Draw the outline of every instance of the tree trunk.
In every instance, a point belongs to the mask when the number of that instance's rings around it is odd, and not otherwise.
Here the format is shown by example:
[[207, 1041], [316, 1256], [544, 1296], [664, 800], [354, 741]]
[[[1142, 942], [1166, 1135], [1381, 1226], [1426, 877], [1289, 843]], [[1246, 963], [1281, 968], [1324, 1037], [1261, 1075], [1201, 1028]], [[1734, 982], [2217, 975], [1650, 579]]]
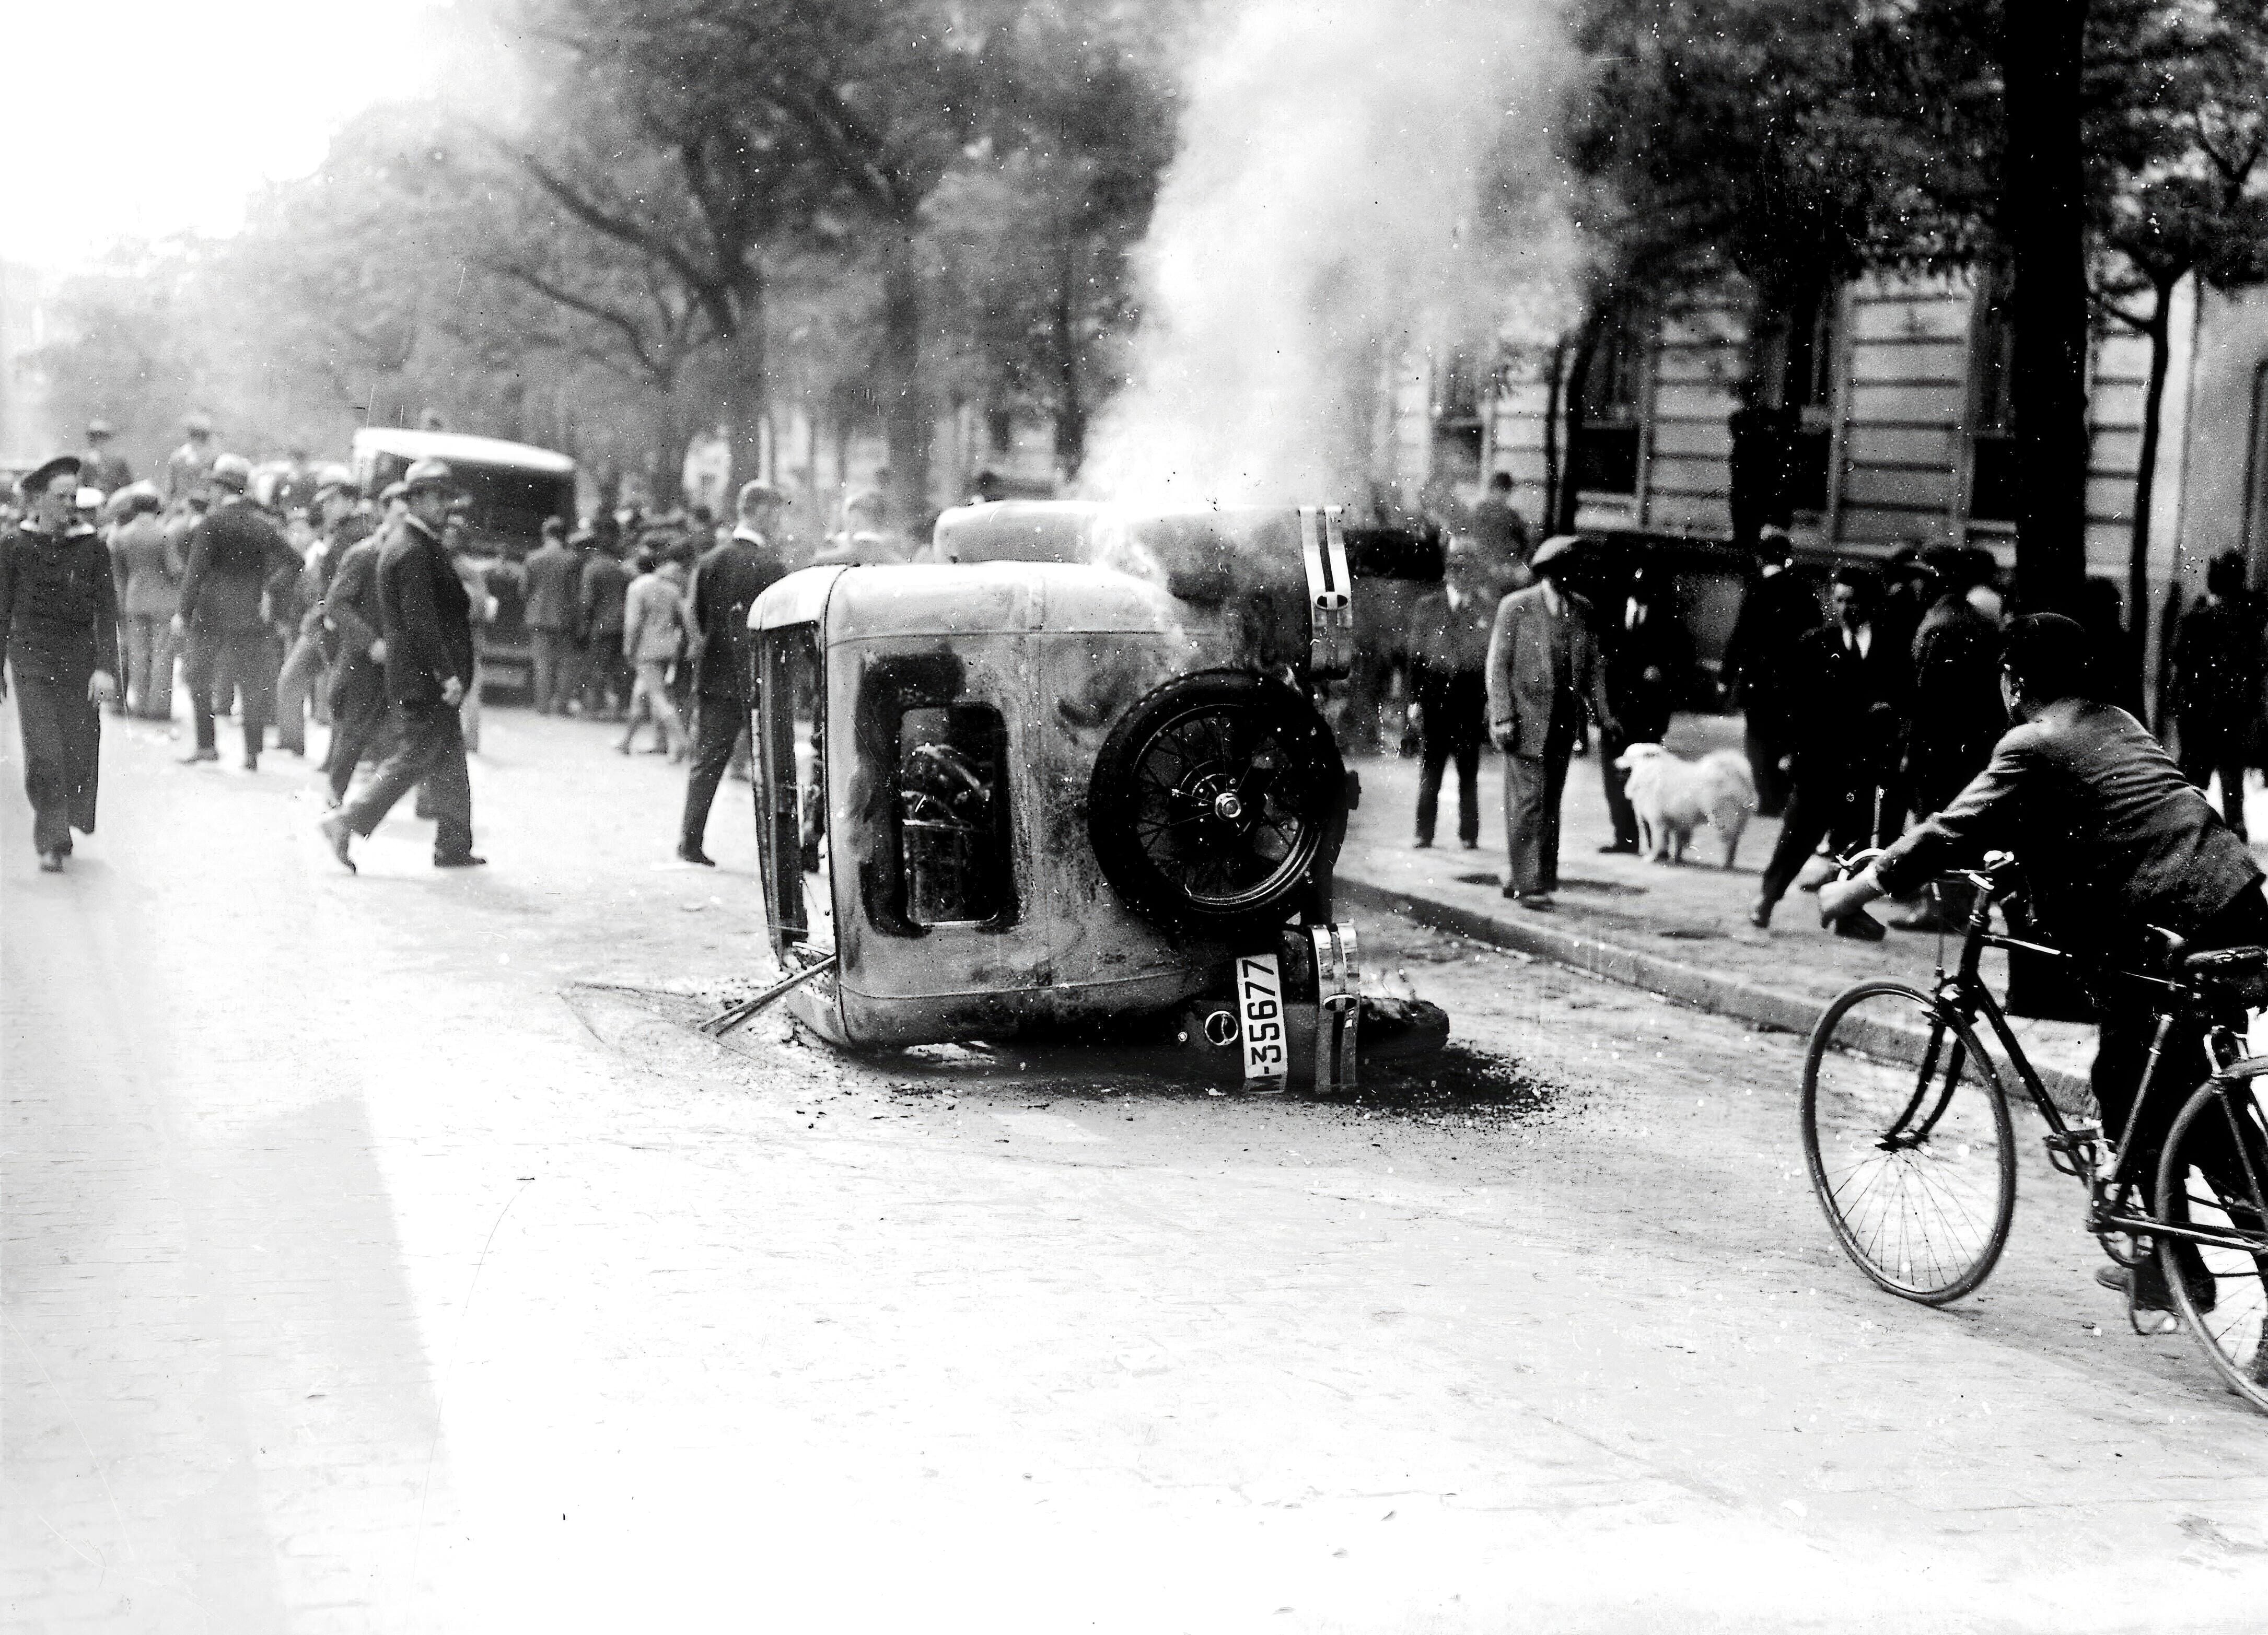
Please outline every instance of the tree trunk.
[[2130, 638], [2127, 659], [2135, 671], [2137, 688], [2146, 698], [2148, 678], [2143, 673], [2147, 645], [2146, 635], [2150, 602], [2148, 578], [2155, 467], [2161, 434], [2162, 401], [2169, 371], [2171, 286], [2159, 285], [2154, 289], [2154, 304], [2146, 329], [2151, 352], [2133, 502], [2126, 611]]
[[1545, 471], [1545, 491], [1540, 522], [1548, 533], [1558, 514], [1558, 502], [1563, 467], [1560, 423], [1572, 334], [1564, 330], [1555, 338], [1550, 356], [1543, 431], [1543, 457]]
[[1566, 429], [1566, 452], [1549, 533], [1558, 534], [1573, 534], [1580, 508], [1580, 445], [1587, 416], [1584, 395], [1604, 325], [1605, 309], [1602, 303], [1593, 303], [1580, 332], [1563, 393], [1564, 418]]
[[921, 367], [922, 298], [913, 228], [909, 223], [895, 230], [887, 250], [883, 277], [882, 341], [879, 366], [882, 417], [889, 468], [890, 526], [910, 534], [926, 523], [930, 509], [929, 469], [932, 423]]
[[2043, 0], [2021, 27], [2006, 21], [2001, 45], [2007, 132], [2000, 208], [2001, 229], [2014, 273], [2009, 307], [2014, 328], [2012, 397], [2015, 454], [2019, 468], [2017, 593], [2026, 610], [2077, 613], [2085, 577], [2086, 493], [2089, 457], [2086, 385], [2089, 317], [2086, 270], [2080, 97], [2088, 0]]
[[1056, 285], [1051, 312], [1051, 339], [1057, 382], [1054, 423], [1054, 458], [1060, 477], [1066, 482], [1075, 478], [1083, 462], [1087, 420], [1084, 401], [1076, 322], [1077, 239], [1067, 228], [1062, 233], [1058, 247]]
[[740, 485], [763, 475], [763, 425], [769, 414], [768, 346], [765, 304], [760, 289], [741, 291], [734, 303], [734, 326], [722, 350], [718, 410], [720, 423], [727, 428], [733, 464], [729, 486], [735, 494]]

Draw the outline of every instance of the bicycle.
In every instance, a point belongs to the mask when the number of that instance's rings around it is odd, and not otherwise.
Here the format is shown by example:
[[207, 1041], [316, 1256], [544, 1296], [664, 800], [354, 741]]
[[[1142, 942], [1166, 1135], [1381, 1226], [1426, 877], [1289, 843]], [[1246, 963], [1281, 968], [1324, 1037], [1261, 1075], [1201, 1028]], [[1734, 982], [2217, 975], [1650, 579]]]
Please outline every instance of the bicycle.
[[[2254, 1086], [2268, 1072], [2268, 1056], [2246, 1056], [2242, 1020], [2268, 985], [2268, 948], [2188, 949], [2169, 932], [2154, 931], [2164, 973], [2119, 972], [2118, 981], [2146, 984], [2157, 1020], [2142, 1079], [2115, 1148], [2107, 1151], [2099, 1121], [2065, 1119], [1978, 970], [1988, 948], [2069, 960], [2063, 951], [1991, 924], [1992, 910], [2020, 888], [2013, 858], [1993, 853], [1982, 868], [1948, 875], [1975, 889], [1956, 965], [1948, 975], [1941, 955], [1929, 987], [1885, 979], [1858, 983], [1829, 1004], [1809, 1041], [1801, 1085], [1803, 1139], [1814, 1190], [1843, 1249], [1875, 1285], [1910, 1300], [1940, 1306], [1975, 1291], [1991, 1273], [2008, 1238], [2016, 1192], [2016, 1149], [2002, 1068], [1979, 1044], [1980, 1017], [2043, 1123], [2050, 1165], [2088, 1187], [2088, 1226], [2113, 1261], [2129, 1269], [2130, 1322], [2139, 1270], [2154, 1253], [2179, 1318], [2198, 1338], [2225, 1382], [2258, 1410], [2268, 1405], [2268, 1130]], [[2158, 1212], [2148, 1210], [2132, 1138], [2140, 1112], [2160, 1084], [2169, 1035], [2181, 1021], [2203, 1028], [2206, 1077], [2174, 1117], [2154, 1180]], [[1870, 850], [1837, 860], [1846, 878], [1878, 855]]]

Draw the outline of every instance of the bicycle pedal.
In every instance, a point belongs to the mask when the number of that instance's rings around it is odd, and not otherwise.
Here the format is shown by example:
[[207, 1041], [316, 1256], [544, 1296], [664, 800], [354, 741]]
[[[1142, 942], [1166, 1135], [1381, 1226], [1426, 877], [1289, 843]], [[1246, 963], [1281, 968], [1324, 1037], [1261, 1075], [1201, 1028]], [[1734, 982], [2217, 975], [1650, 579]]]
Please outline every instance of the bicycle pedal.
[[2070, 1124], [2063, 1132], [2050, 1132], [2043, 1139], [2050, 1153], [2051, 1166], [2060, 1173], [2085, 1178], [2092, 1175], [2097, 1168], [2101, 1153], [2101, 1124], [2089, 1122]]

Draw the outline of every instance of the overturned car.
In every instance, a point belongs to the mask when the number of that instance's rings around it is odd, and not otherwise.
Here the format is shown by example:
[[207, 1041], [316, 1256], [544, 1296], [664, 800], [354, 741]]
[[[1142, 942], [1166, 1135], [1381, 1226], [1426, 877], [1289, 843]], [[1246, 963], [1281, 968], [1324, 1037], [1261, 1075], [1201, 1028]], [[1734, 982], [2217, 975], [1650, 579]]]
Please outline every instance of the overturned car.
[[1351, 661], [1351, 594], [1338, 515], [1331, 509], [1145, 511], [1071, 503], [1005, 503], [946, 512], [928, 564], [805, 569], [768, 589], [751, 612], [760, 850], [772, 947], [795, 985], [785, 1003], [813, 1032], [843, 1047], [902, 1046], [1032, 1035], [1138, 1038], [1152, 1032], [1240, 1070], [1254, 1087], [1353, 1085], [1359, 1057], [1437, 1047], [1447, 1027], [1436, 1006], [1362, 997], [1358, 937], [1334, 912], [1331, 873], [1358, 791], [1316, 704], [1316, 689]]

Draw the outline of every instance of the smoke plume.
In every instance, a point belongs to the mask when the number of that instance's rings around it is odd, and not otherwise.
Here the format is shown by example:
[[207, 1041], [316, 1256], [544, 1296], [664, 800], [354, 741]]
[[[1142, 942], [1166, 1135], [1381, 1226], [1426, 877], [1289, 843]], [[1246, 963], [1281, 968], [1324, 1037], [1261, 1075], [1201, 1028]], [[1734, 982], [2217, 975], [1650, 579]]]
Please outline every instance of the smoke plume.
[[1144, 307], [1124, 390], [1101, 417], [1082, 486], [1117, 499], [1275, 504], [1351, 497], [1369, 468], [1395, 363], [1452, 342], [1543, 328], [1561, 303], [1572, 256], [1550, 137], [1566, 56], [1550, 0], [1222, 0], [1187, 76], [1179, 151], [1164, 182], [1138, 265]]

